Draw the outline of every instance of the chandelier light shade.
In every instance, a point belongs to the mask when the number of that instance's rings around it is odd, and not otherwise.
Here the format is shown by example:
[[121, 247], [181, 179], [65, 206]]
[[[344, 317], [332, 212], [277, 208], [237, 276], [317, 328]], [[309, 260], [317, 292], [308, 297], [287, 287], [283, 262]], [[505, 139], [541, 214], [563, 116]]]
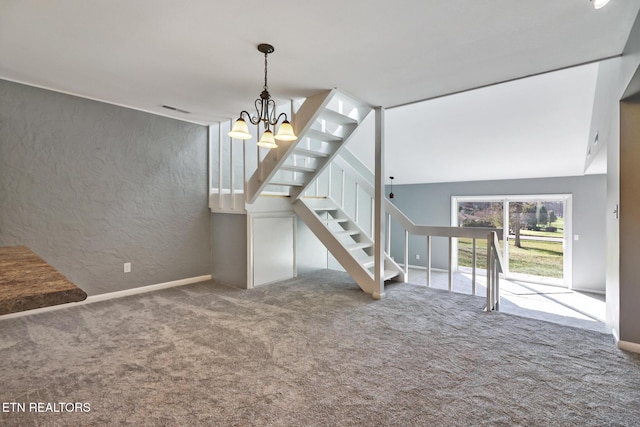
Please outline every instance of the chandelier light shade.
[[275, 142], [274, 136], [270, 130], [265, 130], [257, 145], [264, 148], [277, 148], [277, 144]]
[[285, 120], [279, 127], [278, 133], [275, 137], [276, 139], [284, 141], [296, 141], [297, 137], [294, 132], [293, 128], [289, 121]]
[[248, 126], [244, 119], [243, 120], [241, 116], [234, 124], [232, 130], [229, 132], [229, 136], [233, 138], [245, 140], [251, 139], [251, 134], [249, 133]]
[[[259, 52], [264, 53], [264, 86], [259, 98], [255, 99], [255, 105], [256, 113], [252, 115], [246, 111], [241, 111], [239, 117], [234, 124], [229, 134], [230, 137], [244, 140], [252, 139], [249, 131], [247, 122], [245, 118], [252, 124], [258, 126], [262, 125], [263, 129], [262, 136], [257, 145], [264, 148], [278, 148], [275, 140], [286, 141], [294, 141], [297, 139], [292, 126], [288, 120], [286, 113], [277, 114], [275, 103], [268, 91], [267, 74], [267, 60], [268, 54], [273, 53], [275, 49], [272, 45], [266, 44], [260, 44], [257, 48]], [[281, 118], [284, 118], [275, 135], [275, 137], [271, 129], [275, 129]]]

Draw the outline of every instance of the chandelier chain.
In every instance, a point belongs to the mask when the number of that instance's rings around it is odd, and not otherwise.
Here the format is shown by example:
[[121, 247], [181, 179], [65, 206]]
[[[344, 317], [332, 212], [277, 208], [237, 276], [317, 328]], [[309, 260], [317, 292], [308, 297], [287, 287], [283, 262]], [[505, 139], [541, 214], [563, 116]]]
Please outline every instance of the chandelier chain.
[[267, 53], [265, 53], [264, 58], [265, 56], [264, 62], [265, 66], [264, 67], [264, 73], [265, 77], [264, 82], [264, 87], [263, 85], [264, 90], [268, 90], [267, 77]]

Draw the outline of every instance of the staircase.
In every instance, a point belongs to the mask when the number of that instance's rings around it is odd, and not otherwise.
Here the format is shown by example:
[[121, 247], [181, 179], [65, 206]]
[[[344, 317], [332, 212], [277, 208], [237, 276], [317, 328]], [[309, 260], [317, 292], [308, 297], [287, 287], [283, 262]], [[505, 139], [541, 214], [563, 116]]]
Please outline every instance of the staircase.
[[[299, 216], [365, 292], [373, 293], [375, 260], [373, 255], [374, 243], [364, 230], [342, 209], [331, 199], [303, 199], [294, 203], [294, 211]], [[399, 277], [404, 278], [404, 274], [401, 268], [389, 256], [385, 254], [383, 280], [387, 281]]]
[[[381, 268], [383, 280], [405, 280], [405, 273], [387, 254], [376, 266], [372, 226], [369, 234], [358, 225], [357, 214], [349, 214], [344, 205], [344, 186], [345, 174], [355, 174], [359, 180], [368, 180], [360, 185], [373, 197], [373, 184], [370, 177], [364, 178], [353, 169], [340, 166], [349, 161], [339, 155], [372, 109], [370, 106], [336, 89], [332, 89], [306, 99], [294, 115], [292, 122], [298, 140], [289, 142], [277, 141], [278, 148], [272, 149], [262, 158], [259, 149], [257, 166], [251, 177], [245, 180], [244, 191], [231, 191], [231, 197], [244, 197], [244, 212], [270, 211], [265, 206], [274, 204], [265, 202], [272, 198], [259, 197], [274, 195], [287, 197], [294, 212], [299, 217], [364, 291], [378, 297], [381, 284], [376, 282], [376, 269]], [[331, 194], [332, 170], [339, 171], [342, 177], [341, 203], [336, 203]], [[322, 195], [318, 190], [320, 181], [327, 191]], [[224, 201], [224, 192], [220, 190], [216, 200]], [[314, 189], [312, 198], [308, 193]], [[238, 206], [235, 202], [226, 205]], [[369, 205], [373, 210], [373, 201]]]

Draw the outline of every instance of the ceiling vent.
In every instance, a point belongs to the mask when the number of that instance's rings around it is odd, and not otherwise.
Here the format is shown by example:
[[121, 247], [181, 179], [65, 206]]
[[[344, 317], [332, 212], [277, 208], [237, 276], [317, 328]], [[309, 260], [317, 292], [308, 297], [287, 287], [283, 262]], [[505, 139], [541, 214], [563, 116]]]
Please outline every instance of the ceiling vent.
[[168, 109], [174, 111], [187, 114], [191, 114], [191, 112], [181, 109], [172, 106], [166, 105], [162, 105], [162, 108]]

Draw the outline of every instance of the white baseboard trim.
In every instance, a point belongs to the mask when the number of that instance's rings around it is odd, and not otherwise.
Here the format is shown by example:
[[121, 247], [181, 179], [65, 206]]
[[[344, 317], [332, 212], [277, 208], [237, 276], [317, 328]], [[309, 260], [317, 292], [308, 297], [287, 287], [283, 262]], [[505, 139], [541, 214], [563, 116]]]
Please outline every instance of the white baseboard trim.
[[[426, 271], [427, 268], [424, 266], [413, 265], [409, 264], [409, 268], [412, 269], [421, 270]], [[434, 272], [443, 272], [447, 273], [448, 271], [447, 269], [443, 269], [432, 267], [431, 266], [431, 271]], [[399, 263], [398, 265], [404, 267], [404, 265], [403, 263]]]
[[618, 340], [617, 345], [619, 349], [640, 354], [640, 344], [621, 340]]
[[614, 328], [612, 328], [611, 333], [613, 336], [616, 344], [616, 346], [619, 341], [619, 336], [617, 330]]
[[212, 279], [212, 275], [205, 275], [183, 279], [135, 288], [92, 296], [88, 296], [84, 301], [67, 303], [8, 314], [0, 315], [0, 320], [25, 316], [63, 309], [80, 305], [82, 305], [124, 297], [174, 287], [182, 286], [210, 280]]
[[212, 276], [210, 275], [206, 275], [183, 279], [167, 282], [135, 288], [87, 297], [86, 301], [80, 302], [86, 304], [134, 295], [168, 288], [175, 287], [211, 280]]
[[606, 291], [590, 289], [588, 288], [584, 288], [572, 286], [571, 290], [578, 292], [588, 293], [600, 295], [606, 295]]

